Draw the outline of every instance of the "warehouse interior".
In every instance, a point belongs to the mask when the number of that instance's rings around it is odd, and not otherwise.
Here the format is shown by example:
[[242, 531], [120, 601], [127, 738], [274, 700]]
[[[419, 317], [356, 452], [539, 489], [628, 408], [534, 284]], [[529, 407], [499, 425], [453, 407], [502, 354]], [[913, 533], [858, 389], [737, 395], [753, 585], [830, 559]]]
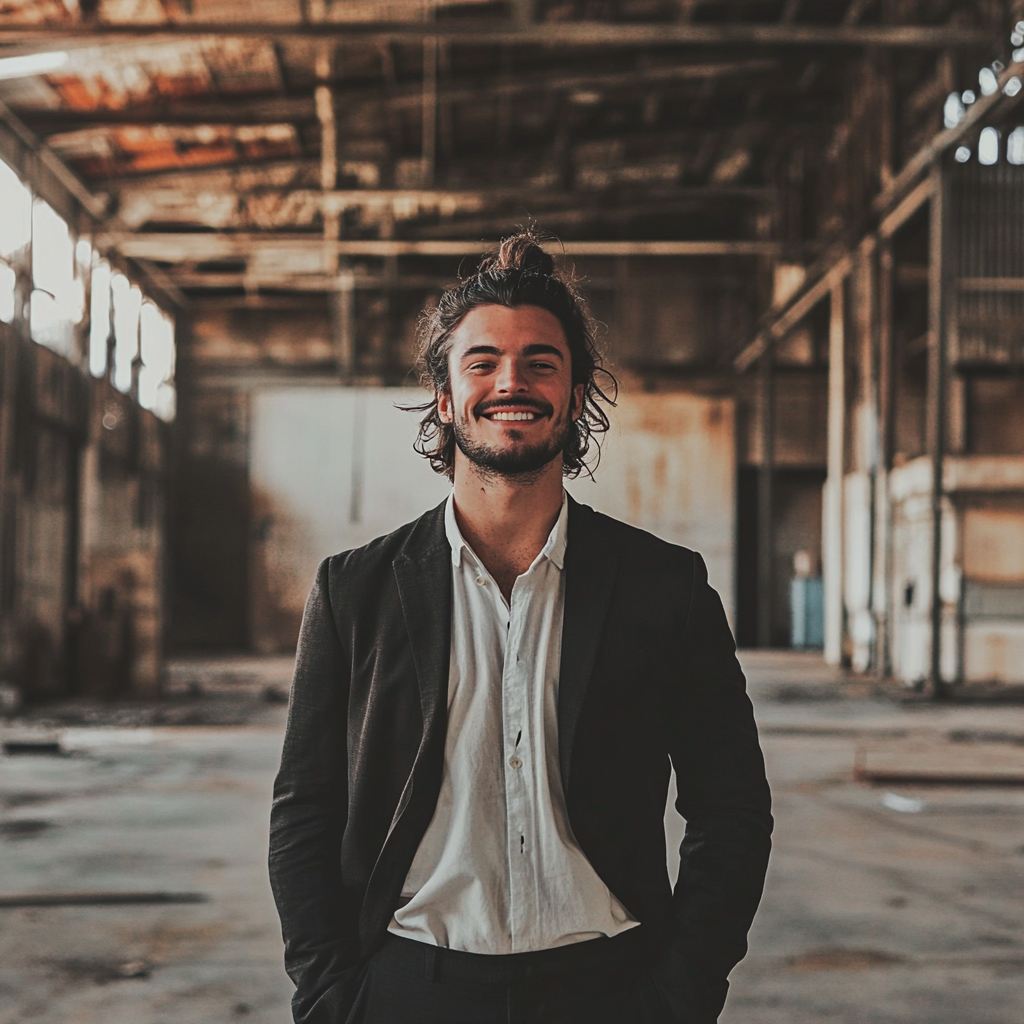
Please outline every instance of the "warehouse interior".
[[417, 315], [516, 225], [534, 225], [589, 297], [621, 395], [600, 468], [568, 486], [579, 499], [704, 553], [742, 648], [822, 647], [827, 663], [941, 695], [1024, 684], [1024, 107], [1024, 5], [1006, 0], [511, 0], [395, 1], [5, 0], [0, 20], [0, 674], [29, 703], [64, 696], [159, 695], [169, 655], [290, 652], [317, 561], [404, 523], [444, 497], [447, 485], [410, 451], [416, 422], [397, 407], [417, 397], [414, 365]]

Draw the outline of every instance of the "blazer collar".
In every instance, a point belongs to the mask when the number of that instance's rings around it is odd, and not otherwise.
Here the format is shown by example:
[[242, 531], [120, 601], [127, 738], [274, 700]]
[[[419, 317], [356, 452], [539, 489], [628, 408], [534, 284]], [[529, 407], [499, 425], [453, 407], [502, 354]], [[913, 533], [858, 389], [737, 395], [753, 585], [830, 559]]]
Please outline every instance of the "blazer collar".
[[566, 582], [558, 697], [559, 760], [563, 790], [568, 795], [571, 760], [576, 728], [595, 661], [598, 645], [603, 631], [618, 567], [618, 556], [602, 526], [603, 517], [569, 497], [568, 539], [565, 562]]
[[[567, 793], [574, 737], [607, 615], [618, 567], [618, 556], [594, 510], [568, 497], [568, 534], [564, 566], [566, 581], [557, 711], [560, 767], [563, 789]], [[418, 680], [424, 724], [423, 747], [444, 736], [451, 641], [451, 549], [445, 533], [444, 502], [420, 518], [393, 564]]]

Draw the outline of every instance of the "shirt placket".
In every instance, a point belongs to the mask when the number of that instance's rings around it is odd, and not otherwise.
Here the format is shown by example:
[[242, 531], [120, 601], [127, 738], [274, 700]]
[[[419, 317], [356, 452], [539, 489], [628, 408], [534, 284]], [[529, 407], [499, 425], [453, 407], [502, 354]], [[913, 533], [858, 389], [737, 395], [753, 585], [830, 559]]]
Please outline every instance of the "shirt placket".
[[513, 952], [523, 948], [524, 937], [530, 935], [530, 922], [525, 919], [532, 901], [527, 897], [532, 876], [532, 837], [528, 833], [528, 824], [532, 819], [530, 803], [533, 795], [529, 782], [531, 767], [528, 760], [529, 745], [527, 739], [529, 686], [527, 676], [530, 659], [521, 657], [520, 652], [529, 606], [529, 582], [522, 576], [514, 586], [509, 609], [508, 630], [502, 676], [502, 725], [507, 824], [507, 848], [510, 896], [510, 925]]

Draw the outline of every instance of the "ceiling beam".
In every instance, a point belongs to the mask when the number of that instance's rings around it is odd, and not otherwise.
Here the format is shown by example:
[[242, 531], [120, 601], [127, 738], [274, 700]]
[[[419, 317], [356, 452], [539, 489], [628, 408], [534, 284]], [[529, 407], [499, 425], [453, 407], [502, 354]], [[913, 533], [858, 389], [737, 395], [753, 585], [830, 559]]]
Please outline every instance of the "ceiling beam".
[[[539, 201], [549, 206], [578, 208], [586, 195], [600, 201], [600, 192], [552, 191], [536, 188], [498, 186], [462, 189], [353, 189], [322, 192], [310, 189], [278, 188], [265, 184], [257, 184], [248, 188], [231, 189], [236, 198], [248, 195], [271, 196], [279, 192], [282, 197], [307, 192], [326, 208], [333, 210], [396, 204], [413, 205], [425, 208], [442, 208], [447, 207], [477, 209], [482, 205], [512, 202]], [[659, 200], [671, 202], [699, 202], [718, 199], [739, 199], [762, 200], [776, 197], [778, 193], [774, 187], [724, 184], [670, 187], [659, 192]], [[150, 188], [163, 189], [179, 184], [186, 191], [202, 190], [202, 183], [176, 183], [177, 172], [168, 172], [166, 183], [160, 179], [147, 179], [137, 182], [122, 182], [118, 193]]]
[[[329, 191], [231, 180], [178, 181], [171, 175], [160, 181], [127, 184], [114, 191], [119, 220], [124, 230], [139, 230], [148, 225], [206, 228], [223, 231], [296, 231], [317, 226], [323, 219], [359, 210], [361, 224], [440, 221], [434, 234], [414, 237], [489, 237], [500, 233], [502, 224], [532, 216], [547, 225], [581, 223], [623, 208], [630, 199], [613, 189], [594, 190], [589, 194], [510, 188], [456, 190], [376, 189]], [[634, 191], [630, 211], [643, 201], [647, 213], [668, 215], [679, 210], [712, 207], [720, 212], [726, 203], [735, 205], [748, 214], [752, 205], [778, 196], [772, 188], [735, 186], [671, 186]], [[469, 216], [500, 218], [494, 227], [464, 220]]]
[[[309, 293], [326, 293], [338, 290], [338, 277], [325, 274], [283, 274], [267, 270], [256, 272], [225, 272], [177, 271], [173, 270], [165, 271], [178, 288], [192, 292], [208, 290], [222, 291], [242, 289], [250, 293], [263, 289]], [[404, 290], [439, 291], [449, 287], [458, 280], [455, 276], [397, 275], [356, 273], [352, 275], [352, 285], [357, 290]]]
[[[778, 191], [768, 188], [737, 188], [734, 193], [720, 192], [713, 187], [696, 186], [690, 189], [678, 189], [677, 198], [650, 203], [625, 205], [604, 204], [589, 206], [579, 205], [580, 195], [574, 196], [574, 202], [561, 208], [541, 209], [534, 207], [530, 213], [543, 230], [573, 228], [596, 223], [620, 223], [644, 217], [667, 217], [700, 209], [719, 199], [761, 201], [777, 198]], [[506, 233], [522, 220], [524, 215], [509, 212], [492, 214], [488, 216], [411, 228], [416, 238], [450, 238], [455, 235], [498, 236]], [[743, 214], [748, 215], [751, 207], [743, 206]]]
[[95, 221], [102, 220], [106, 214], [107, 203], [105, 198], [93, 194], [55, 152], [35, 135], [7, 105], [0, 101], [0, 123], [6, 125], [21, 148], [34, 156], [56, 181], [64, 192]]
[[588, 21], [516, 25], [507, 22], [461, 21], [456, 22], [384, 23], [274, 23], [242, 22], [110, 23], [84, 22], [44, 26], [37, 24], [4, 24], [0, 31], [0, 43], [12, 44], [11, 54], [31, 52], [58, 44], [63, 47], [118, 43], [126, 39], [170, 40], [197, 37], [335, 38], [340, 41], [376, 43], [418, 43], [428, 37], [450, 44], [558, 47], [590, 46], [619, 48], [682, 45], [871, 46], [942, 49], [992, 45], [992, 31], [951, 25], [846, 25], [832, 26], [768, 23], [687, 24], [683, 23], [621, 23]]
[[[457, 257], [480, 254], [494, 247], [498, 240], [355, 240], [345, 239], [329, 242], [316, 235], [278, 235], [168, 232], [129, 234], [108, 233], [97, 238], [98, 247], [116, 250], [129, 257], [168, 263], [250, 258], [255, 252], [289, 254], [322, 253], [327, 246], [341, 256], [361, 257], [428, 256], [439, 257]], [[771, 256], [780, 253], [781, 243], [757, 240], [632, 241], [568, 241], [547, 245], [553, 255], [582, 256]]]
[[[129, 124], [151, 121], [163, 124], [202, 124], [220, 121], [233, 124], [254, 124], [288, 122], [314, 123], [317, 117], [313, 96], [269, 96], [218, 101], [181, 99], [160, 104], [112, 109], [69, 110], [63, 109], [33, 109], [24, 111], [36, 127], [60, 130], [88, 125]], [[473, 103], [485, 98], [513, 97], [527, 94], [639, 87], [664, 87], [674, 83], [746, 76], [778, 70], [779, 62], [771, 59], [676, 64], [628, 71], [573, 75], [529, 75], [506, 81], [463, 82], [438, 88], [438, 103]], [[418, 109], [422, 103], [422, 84], [399, 85], [385, 94], [380, 88], [341, 88], [336, 82], [332, 89], [339, 111], [366, 104], [384, 104], [397, 109]]]

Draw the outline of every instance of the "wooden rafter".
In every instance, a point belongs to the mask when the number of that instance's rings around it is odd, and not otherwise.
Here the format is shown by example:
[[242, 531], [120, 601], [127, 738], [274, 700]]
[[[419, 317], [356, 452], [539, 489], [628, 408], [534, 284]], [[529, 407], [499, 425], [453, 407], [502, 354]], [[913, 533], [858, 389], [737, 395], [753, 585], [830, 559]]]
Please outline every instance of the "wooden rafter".
[[990, 45], [990, 31], [951, 25], [850, 25], [826, 26], [791, 23], [639, 24], [586, 21], [522, 25], [506, 23], [461, 22], [391, 24], [369, 23], [282, 23], [205, 22], [152, 23], [82, 23], [71, 25], [4, 24], [0, 31], [0, 43], [17, 44], [20, 54], [51, 46], [59, 40], [61, 46], [93, 45], [131, 39], [171, 40], [186, 37], [335, 38], [342, 41], [371, 41], [385, 44], [421, 41], [431, 37], [450, 44], [585, 47], [642, 47], [732, 45], [798, 46], [806, 47], [867, 46], [952, 49]]

